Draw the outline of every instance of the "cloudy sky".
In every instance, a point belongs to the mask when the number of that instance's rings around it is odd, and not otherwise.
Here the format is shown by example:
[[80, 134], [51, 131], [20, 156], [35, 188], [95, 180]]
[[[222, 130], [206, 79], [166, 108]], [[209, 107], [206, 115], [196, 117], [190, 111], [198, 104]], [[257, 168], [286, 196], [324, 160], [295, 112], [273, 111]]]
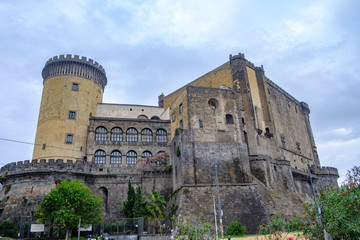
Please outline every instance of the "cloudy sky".
[[227, 61], [230, 54], [244, 53], [246, 58], [258, 66], [263, 65], [267, 76], [296, 98], [309, 104], [311, 111], [310, 117], [322, 165], [338, 167], [341, 177], [340, 182], [351, 167], [360, 163], [360, 81], [359, 77], [360, 33], [359, 0], [301, 0], [297, 1], [237, 0], [165, 0], [143, 1], [137, 0], [99, 1], [83, 0], [65, 1], [29, 0], [25, 1], [11, 0], [0, 0], [0, 108], [2, 115], [0, 119], [0, 165], [32, 158], [33, 145], [4, 140], [8, 139], [29, 143], [34, 141], [42, 90], [41, 71], [48, 58], [61, 54], [75, 54], [91, 58], [99, 62], [106, 69], [108, 84], [105, 89], [104, 102], [111, 103], [157, 105], [157, 98], [161, 93], [168, 94]]

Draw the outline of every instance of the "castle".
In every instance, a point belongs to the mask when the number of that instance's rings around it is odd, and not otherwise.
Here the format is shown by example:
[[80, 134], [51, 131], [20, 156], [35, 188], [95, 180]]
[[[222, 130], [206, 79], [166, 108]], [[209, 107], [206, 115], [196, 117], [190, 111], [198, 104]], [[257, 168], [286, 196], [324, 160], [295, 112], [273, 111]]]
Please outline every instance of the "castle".
[[173, 209], [177, 216], [193, 217], [202, 212], [209, 221], [213, 222], [213, 196], [217, 194], [215, 172], [215, 160], [217, 171], [224, 224], [228, 226], [233, 220], [238, 220], [247, 226], [249, 232], [256, 232], [259, 225], [267, 222], [270, 216], [277, 212], [290, 217], [301, 214], [301, 202], [313, 200], [309, 172], [315, 187], [337, 186], [338, 170], [330, 167], [321, 167], [309, 119], [310, 110], [307, 104], [297, 100], [265, 76], [263, 67], [256, 67], [241, 54], [229, 57], [229, 61], [168, 95], [160, 95], [158, 106], [111, 104], [102, 103], [102, 97], [107, 81], [105, 70], [98, 63], [84, 57], [68, 55], [55, 56], [46, 62], [42, 75], [44, 84], [36, 135], [33, 159], [8, 164], [0, 169], [0, 181], [3, 187], [0, 193], [0, 218], [16, 221], [20, 215], [30, 215], [37, 209], [45, 194], [49, 193], [59, 181], [81, 179], [93, 192], [102, 195], [105, 219], [111, 220], [119, 217], [118, 208], [126, 198], [128, 181], [137, 186], [141, 186], [143, 194], [149, 196], [153, 190], [169, 198], [168, 207]]

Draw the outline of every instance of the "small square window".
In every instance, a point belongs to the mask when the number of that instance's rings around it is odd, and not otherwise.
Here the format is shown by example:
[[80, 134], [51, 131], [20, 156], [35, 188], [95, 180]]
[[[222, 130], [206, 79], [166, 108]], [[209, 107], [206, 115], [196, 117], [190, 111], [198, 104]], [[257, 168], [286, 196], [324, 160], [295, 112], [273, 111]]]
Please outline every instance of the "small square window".
[[67, 134], [66, 136], [65, 143], [68, 144], [72, 144], [73, 140], [73, 134]]
[[75, 115], [76, 115], [75, 111], [69, 111], [69, 119], [75, 119]]
[[179, 106], [179, 113], [180, 115], [183, 111], [183, 107], [182, 102]]
[[78, 83], [72, 83], [72, 91], [78, 91], [79, 90], [79, 86]]

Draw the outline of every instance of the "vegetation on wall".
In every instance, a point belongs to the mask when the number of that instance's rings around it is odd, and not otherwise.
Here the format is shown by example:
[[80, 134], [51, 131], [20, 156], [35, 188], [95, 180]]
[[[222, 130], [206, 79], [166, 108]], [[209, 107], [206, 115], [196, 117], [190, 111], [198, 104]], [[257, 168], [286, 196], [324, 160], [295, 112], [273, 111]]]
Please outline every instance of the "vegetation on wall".
[[180, 148], [181, 147], [177, 146], [176, 151], [176, 156], [179, 157], [181, 155]]

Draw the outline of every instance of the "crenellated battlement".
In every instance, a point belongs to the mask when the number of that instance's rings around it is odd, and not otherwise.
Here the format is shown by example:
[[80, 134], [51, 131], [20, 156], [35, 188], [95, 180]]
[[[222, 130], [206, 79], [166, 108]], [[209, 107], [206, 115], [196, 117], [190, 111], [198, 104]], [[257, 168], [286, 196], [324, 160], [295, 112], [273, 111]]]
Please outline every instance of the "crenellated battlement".
[[106, 74], [104, 68], [97, 62], [89, 58], [89, 59], [85, 57], [81, 57], [77, 55], [72, 56], [71, 54], [66, 54], [68, 55], [63, 55], [55, 56], [47, 61], [44, 68], [42, 72], [42, 76], [44, 80], [44, 82], [48, 79], [54, 76], [65, 75], [73, 75], [86, 78], [95, 82], [100, 85], [104, 89], [105, 85], [106, 87], [107, 81]]
[[300, 102], [287, 92], [275, 83], [268, 78], [266, 78], [266, 81], [268, 85], [269, 85], [281, 93], [285, 96], [290, 100], [294, 102], [294, 104], [296, 104], [301, 107], [301, 106]]
[[310, 167], [311, 172], [317, 175], [334, 175], [339, 177], [338, 169], [333, 167], [315, 167], [314, 165]]
[[29, 160], [14, 162], [8, 164], [4, 166], [0, 169], [0, 176], [8, 176], [25, 173], [30, 174], [35, 174], [38, 172], [69, 172], [87, 174], [108, 174], [135, 173], [139, 170], [135, 168], [124, 168], [112, 166], [108, 167], [90, 162], [77, 161], [58, 159], [50, 159], [47, 162], [45, 159], [35, 160], [37, 159], [31, 161]]
[[92, 59], [82, 56], [81, 59], [79, 55], [65, 54], [67, 55], [63, 55], [55, 56], [49, 59], [46, 63], [47, 64], [54, 62], [67, 60], [70, 61], [74, 61], [87, 64], [92, 65], [100, 70], [105, 74], [105, 69], [97, 62]]
[[80, 160], [76, 161], [70, 160], [56, 159], [50, 159], [47, 161], [44, 159], [35, 159], [31, 161], [29, 160], [14, 162], [10, 163], [4, 166], [0, 170], [0, 177], [15, 175], [20, 174], [35, 174], [38, 172], [44, 173], [45, 172], [67, 172], [85, 174], [99, 175], [118, 174], [130, 174], [128, 173], [137, 174], [148, 174], [159, 172], [164, 172], [165, 166], [153, 165], [149, 166], [149, 164], [143, 166], [141, 165], [137, 165], [129, 167], [122, 167], [117, 165], [111, 166], [105, 166], [101, 164], [96, 164], [92, 162], [84, 162]]

